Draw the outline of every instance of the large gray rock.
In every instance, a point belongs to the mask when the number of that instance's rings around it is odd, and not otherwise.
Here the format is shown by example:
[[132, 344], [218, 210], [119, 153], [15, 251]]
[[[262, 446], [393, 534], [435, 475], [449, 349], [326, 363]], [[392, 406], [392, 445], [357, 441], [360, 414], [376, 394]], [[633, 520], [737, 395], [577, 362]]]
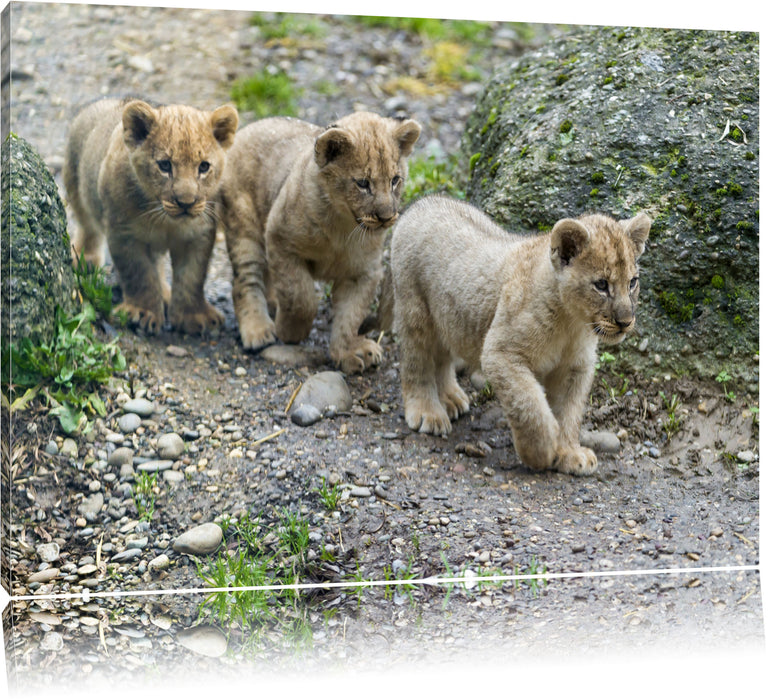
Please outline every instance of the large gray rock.
[[464, 135], [463, 150], [470, 163], [469, 199], [511, 230], [548, 230], [558, 219], [594, 210], [625, 218], [645, 209], [655, 219], [646, 252], [641, 261], [641, 307], [638, 319], [639, 333], [624, 343], [623, 360], [640, 369], [656, 368], [656, 354], [662, 366], [712, 377], [722, 369], [750, 381], [757, 379], [759, 277], [758, 272], [759, 201], [759, 47], [757, 35], [748, 33], [580, 27], [500, 69], [482, 92]]
[[76, 311], [76, 283], [70, 260], [70, 243], [66, 228], [66, 215], [53, 178], [41, 158], [25, 140], [12, 134], [2, 143], [2, 231], [0, 235], [2, 295], [2, 345], [28, 337], [35, 342], [47, 342], [53, 337], [56, 306], [60, 306], [70, 315]]

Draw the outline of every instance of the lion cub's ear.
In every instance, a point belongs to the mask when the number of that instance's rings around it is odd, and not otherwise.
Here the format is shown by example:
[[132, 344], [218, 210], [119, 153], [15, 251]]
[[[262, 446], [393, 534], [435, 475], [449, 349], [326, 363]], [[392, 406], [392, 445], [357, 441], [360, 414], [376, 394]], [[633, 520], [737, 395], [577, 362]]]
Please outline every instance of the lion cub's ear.
[[124, 132], [124, 141], [129, 148], [137, 148], [144, 142], [156, 124], [157, 120], [157, 115], [155, 110], [147, 103], [139, 100], [134, 100], [125, 106], [122, 116], [122, 120]]
[[402, 157], [409, 156], [421, 133], [421, 127], [419, 123], [411, 119], [401, 120], [394, 132], [400, 151]]
[[644, 251], [652, 221], [645, 213], [641, 212], [631, 219], [621, 221], [626, 233], [633, 242], [637, 260]]
[[562, 219], [556, 223], [551, 232], [551, 258], [556, 266], [564, 267], [570, 264], [573, 258], [577, 256], [587, 245], [590, 239], [589, 231], [576, 219]]
[[225, 150], [232, 145], [239, 122], [239, 117], [235, 108], [230, 105], [223, 105], [213, 111], [210, 118], [210, 122], [213, 130], [213, 134], [216, 139]]
[[316, 163], [320, 169], [334, 160], [350, 152], [354, 145], [349, 134], [344, 130], [335, 125], [328, 128], [321, 134], [317, 137], [314, 147], [314, 155]]

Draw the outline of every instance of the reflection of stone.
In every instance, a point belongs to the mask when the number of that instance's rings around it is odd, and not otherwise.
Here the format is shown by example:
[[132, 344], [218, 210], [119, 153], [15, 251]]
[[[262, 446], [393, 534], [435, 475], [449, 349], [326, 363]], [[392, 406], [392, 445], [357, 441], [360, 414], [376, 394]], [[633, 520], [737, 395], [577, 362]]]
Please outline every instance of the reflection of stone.
[[226, 652], [227, 646], [227, 641], [225, 635], [218, 628], [208, 625], [203, 625], [183, 630], [177, 634], [177, 642], [188, 649], [204, 656], [216, 658], [221, 656]]
[[44, 635], [40, 643], [41, 650], [50, 651], [59, 651], [63, 648], [64, 644], [62, 635], [54, 631], [50, 631]]

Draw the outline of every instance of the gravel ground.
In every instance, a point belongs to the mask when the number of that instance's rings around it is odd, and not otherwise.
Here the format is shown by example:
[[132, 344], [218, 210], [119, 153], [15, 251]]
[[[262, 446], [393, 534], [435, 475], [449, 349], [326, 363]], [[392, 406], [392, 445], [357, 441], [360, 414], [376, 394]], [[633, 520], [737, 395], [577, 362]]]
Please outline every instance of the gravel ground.
[[[530, 473], [518, 462], [500, 409], [476, 376], [462, 378], [474, 408], [446, 440], [411, 433], [402, 420], [397, 345], [389, 335], [382, 339], [386, 358], [381, 368], [345, 381], [351, 405], [303, 427], [290, 420], [289, 405], [301, 383], [330, 367], [325, 354], [331, 312], [324, 300], [310, 340], [298, 348], [277, 346], [261, 356], [246, 354], [239, 347], [225, 247], [218, 241], [206, 293], [227, 315], [226, 329], [218, 338], [200, 339], [165, 333], [151, 339], [124, 332], [120, 342], [129, 363], [121, 384], [107, 393], [108, 414], [89, 435], [65, 440], [42, 412], [15, 423], [10, 549], [12, 595], [73, 594], [71, 600], [17, 599], [4, 614], [7, 667], [20, 691], [70, 679], [143, 682], [162, 669], [165, 680], [202, 672], [219, 679], [274, 670], [369, 670], [488, 660], [492, 664], [531, 658], [599, 659], [611, 654], [708, 653], [722, 644], [730, 651], [759, 652], [764, 644], [759, 572], [759, 429], [751, 408], [759, 403], [756, 387], [737, 387], [737, 400], [727, 401], [720, 386], [666, 375], [651, 381], [619, 375], [615, 364], [599, 371], [584, 428], [599, 450], [599, 473], [590, 477]], [[301, 44], [260, 44], [244, 13], [24, 4], [12, 6], [11, 129], [37, 147], [59, 180], [68, 122], [78, 106], [102, 94], [135, 94], [211, 108], [228, 100], [230, 81], [269, 65], [282, 66], [304, 86], [300, 116], [322, 124], [359, 107], [382, 112], [405, 111], [425, 125], [419, 153], [454, 153], [479, 85], [472, 81], [454, 91], [418, 97], [387, 89], [398, 76], [423, 75], [426, 45], [401, 31], [355, 29], [346, 18], [328, 18], [328, 33]], [[364, 589], [362, 596], [338, 588], [306, 593], [277, 613], [281, 619], [258, 637], [223, 624], [198, 627], [203, 594], [171, 595], [166, 590], [203, 587], [196, 565], [207, 556], [181, 552], [177, 537], [203, 523], [247, 516], [267, 532], [282, 519], [283, 508], [301, 514], [311, 526], [306, 581], [332, 582], [539, 572], [546, 581]], [[483, 72], [526, 49], [511, 26], [497, 26], [492, 47], [476, 59]], [[157, 475], [150, 521], [138, 510], [137, 477], [145, 472]], [[327, 510], [315, 489], [321, 484], [342, 489], [336, 510]], [[670, 417], [661, 394], [677, 397], [678, 430], [666, 441]], [[244, 547], [232, 526], [220, 547], [236, 553]], [[287, 632], [298, 619], [305, 620], [303, 640]], [[110, 593], [165, 590], [163, 594], [102, 597]], [[337, 85], [333, 95], [319, 90], [324, 77]], [[207, 45], [199, 41], [203, 22], [210, 28]], [[601, 576], [557, 578], [588, 571]]]

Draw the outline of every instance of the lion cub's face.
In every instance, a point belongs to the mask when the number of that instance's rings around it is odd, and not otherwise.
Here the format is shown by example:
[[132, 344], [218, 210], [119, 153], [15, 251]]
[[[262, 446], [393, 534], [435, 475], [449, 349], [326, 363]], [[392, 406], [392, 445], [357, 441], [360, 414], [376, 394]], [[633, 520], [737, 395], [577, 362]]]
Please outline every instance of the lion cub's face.
[[407, 159], [421, 132], [421, 126], [415, 121], [386, 118], [367, 112], [357, 112], [343, 118], [326, 129], [317, 139], [315, 145], [315, 160], [331, 201], [345, 204], [359, 226], [364, 230], [380, 232], [391, 226], [398, 217], [401, 196], [408, 171]]
[[566, 303], [588, 321], [601, 340], [606, 343], [618, 343], [634, 328], [636, 304], [639, 292], [639, 282], [637, 260], [643, 252], [651, 224], [649, 217], [642, 213], [630, 220], [618, 221], [599, 215], [586, 216], [579, 219], [565, 219], [557, 223], [550, 234], [553, 263], [561, 276], [562, 293]]
[[187, 106], [174, 105], [154, 108], [142, 101], [133, 101], [126, 105], [123, 114], [124, 141], [130, 153], [130, 161], [145, 196], [157, 206], [151, 208], [160, 215], [182, 220], [195, 218], [207, 213], [212, 214], [212, 204], [225, 164], [225, 151], [233, 141], [238, 122], [238, 115], [233, 107], [226, 105], [209, 114]]

